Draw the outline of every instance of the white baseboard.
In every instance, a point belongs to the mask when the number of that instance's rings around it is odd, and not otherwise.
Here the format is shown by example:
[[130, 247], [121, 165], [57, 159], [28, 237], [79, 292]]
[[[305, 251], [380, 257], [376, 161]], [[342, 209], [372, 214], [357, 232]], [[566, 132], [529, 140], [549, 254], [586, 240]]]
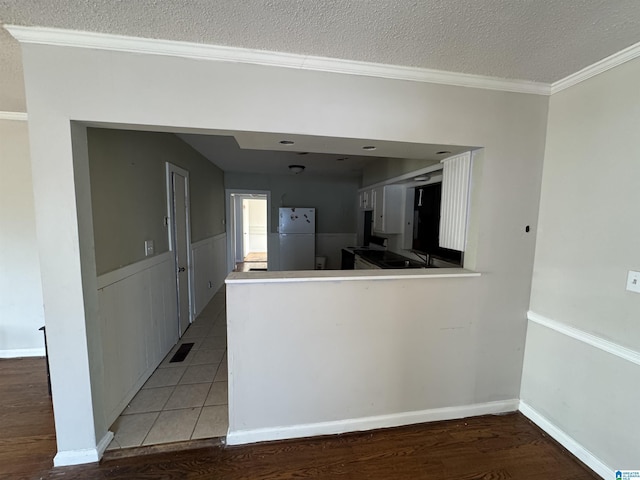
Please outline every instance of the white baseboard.
[[36, 357], [45, 357], [45, 347], [37, 347], [39, 348], [19, 349], [10, 349], [0, 350], [0, 358], [13, 358]]
[[615, 470], [607, 465], [603, 462], [591, 452], [532, 407], [525, 402], [521, 400], [519, 406], [519, 411], [553, 438], [581, 461], [604, 479], [615, 479]]
[[95, 448], [77, 450], [63, 451], [57, 453], [54, 458], [54, 467], [84, 464], [98, 462], [101, 458], [114, 436], [113, 432], [108, 431], [98, 443]]
[[111, 431], [107, 431], [106, 433], [98, 444], [96, 448], [98, 455], [99, 459], [101, 459], [109, 445], [113, 439], [115, 434]]
[[433, 409], [352, 419], [279, 427], [260, 428], [258, 429], [229, 431], [227, 435], [227, 445], [237, 445], [267, 441], [317, 436], [401, 426], [420, 423], [456, 419], [482, 415], [503, 413], [517, 411], [519, 403], [517, 399], [507, 400], [477, 404]]

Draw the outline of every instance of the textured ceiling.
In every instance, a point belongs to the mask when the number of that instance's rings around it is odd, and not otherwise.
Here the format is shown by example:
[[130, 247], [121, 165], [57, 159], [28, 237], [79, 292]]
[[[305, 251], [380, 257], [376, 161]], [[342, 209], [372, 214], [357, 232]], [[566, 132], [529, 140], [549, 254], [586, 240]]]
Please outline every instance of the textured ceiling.
[[[290, 0], [0, 0], [0, 23], [52, 27], [213, 44], [425, 68], [447, 71], [552, 83], [620, 50], [640, 41], [640, 0], [630, 0]], [[0, 35], [0, 110], [24, 111], [24, 95], [18, 45], [3, 29]]]

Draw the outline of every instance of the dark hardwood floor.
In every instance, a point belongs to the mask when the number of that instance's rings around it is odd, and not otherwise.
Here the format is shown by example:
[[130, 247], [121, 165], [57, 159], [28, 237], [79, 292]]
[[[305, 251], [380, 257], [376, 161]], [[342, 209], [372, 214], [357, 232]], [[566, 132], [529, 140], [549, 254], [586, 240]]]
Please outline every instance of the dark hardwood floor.
[[31, 476], [31, 472], [46, 471], [52, 467], [52, 459], [56, 452], [55, 432], [51, 399], [48, 395], [45, 360], [41, 358], [28, 358], [26, 359], [0, 359], [0, 478], [14, 479], [23, 478], [40, 478]]
[[530, 480], [571, 480], [599, 478], [519, 413], [497, 416], [488, 416], [335, 436], [267, 443], [249, 446], [225, 447], [213, 441], [189, 442], [187, 451], [168, 448], [131, 450], [129, 458], [120, 453], [97, 464], [71, 467], [51, 468], [55, 447], [51, 407], [47, 395], [43, 361], [38, 359], [22, 360], [0, 360], [0, 390], [2, 394], [0, 420], [0, 478], [21, 479], [264, 479], [373, 479], [494, 480], [507, 479]]

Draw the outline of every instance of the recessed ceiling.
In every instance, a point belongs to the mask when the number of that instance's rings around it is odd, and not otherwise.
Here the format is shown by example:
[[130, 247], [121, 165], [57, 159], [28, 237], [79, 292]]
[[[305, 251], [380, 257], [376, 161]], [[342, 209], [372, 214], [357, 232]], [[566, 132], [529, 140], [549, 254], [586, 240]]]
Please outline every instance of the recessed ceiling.
[[[96, 0], [1, 0], [0, 5], [0, 23], [52, 27], [161, 39], [185, 41], [422, 68], [503, 78], [552, 83], [640, 41], [640, 2], [636, 0], [576, 0], [554, 1], [524, 0], [426, 0], [422, 1], [378, 0], [357, 1], [271, 0], [200, 1], [152, 0], [118, 1]], [[24, 91], [18, 43], [4, 29], [0, 33], [0, 111], [25, 111]]]
[[[231, 172], [286, 175], [291, 174], [288, 166], [294, 164], [305, 165], [304, 176], [334, 176], [359, 178], [362, 174], [364, 167], [387, 158], [403, 158], [424, 160], [424, 165], [435, 163], [448, 156], [470, 150], [469, 146], [436, 145], [340, 138], [317, 137], [304, 135], [280, 135], [268, 133], [240, 132], [228, 135], [175, 134], [225, 172]], [[371, 151], [361, 150], [363, 145], [375, 145], [377, 150]], [[282, 140], [292, 141], [293, 144], [281, 144]], [[437, 153], [447, 150], [447, 154]]]

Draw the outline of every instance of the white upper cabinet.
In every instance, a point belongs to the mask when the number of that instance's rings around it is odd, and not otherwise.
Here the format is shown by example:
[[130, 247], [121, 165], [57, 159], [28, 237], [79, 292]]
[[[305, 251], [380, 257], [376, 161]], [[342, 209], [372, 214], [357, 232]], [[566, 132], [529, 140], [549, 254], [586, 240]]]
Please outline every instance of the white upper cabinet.
[[372, 193], [372, 189], [367, 189], [359, 191], [358, 202], [358, 206], [360, 210], [370, 210], [373, 208], [371, 203]]
[[372, 191], [373, 225], [374, 232], [386, 234], [395, 234], [402, 233], [403, 229], [403, 218], [404, 214], [403, 197], [403, 187], [399, 185], [388, 185], [374, 188]]

